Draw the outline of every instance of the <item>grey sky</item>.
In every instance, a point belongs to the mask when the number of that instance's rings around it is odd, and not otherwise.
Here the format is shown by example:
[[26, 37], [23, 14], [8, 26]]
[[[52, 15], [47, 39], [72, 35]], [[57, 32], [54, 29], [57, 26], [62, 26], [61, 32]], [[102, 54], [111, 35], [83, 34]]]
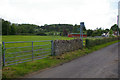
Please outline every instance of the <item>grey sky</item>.
[[87, 29], [94, 29], [98, 27], [106, 28], [110, 28], [112, 25], [117, 23], [118, 7], [118, 1], [120, 0], [0, 0], [0, 11], [1, 9], [0, 16], [2, 18], [8, 20], [14, 23], [27, 23], [40, 25], [49, 24], [74, 24], [78, 24], [83, 21], [84, 21]]

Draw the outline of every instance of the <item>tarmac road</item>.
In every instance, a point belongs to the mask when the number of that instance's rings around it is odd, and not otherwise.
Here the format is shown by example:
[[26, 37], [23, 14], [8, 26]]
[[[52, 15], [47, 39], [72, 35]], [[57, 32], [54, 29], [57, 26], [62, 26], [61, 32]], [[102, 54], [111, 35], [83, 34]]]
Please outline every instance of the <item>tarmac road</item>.
[[118, 78], [118, 48], [120, 49], [120, 47], [119, 48], [118, 45], [120, 46], [120, 44], [120, 43], [116, 43], [114, 44], [109, 46], [102, 49], [89, 54], [85, 56], [79, 58], [72, 61], [56, 67], [54, 68], [48, 69], [44, 71], [38, 73], [27, 77], [28, 78]]

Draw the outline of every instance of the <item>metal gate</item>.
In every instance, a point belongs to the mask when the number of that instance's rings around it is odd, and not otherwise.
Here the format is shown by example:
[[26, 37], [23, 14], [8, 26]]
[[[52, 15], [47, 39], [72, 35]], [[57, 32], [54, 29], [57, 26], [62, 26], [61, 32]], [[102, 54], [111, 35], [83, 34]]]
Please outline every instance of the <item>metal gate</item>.
[[3, 53], [3, 59], [2, 57], [3, 61], [3, 66], [5, 66], [17, 64], [30, 61], [36, 60], [48, 57], [50, 54], [51, 56], [52, 50], [52, 45], [53, 41], [51, 40], [48, 40], [44, 41], [28, 41], [12, 42], [3, 42], [3, 50], [2, 55]]

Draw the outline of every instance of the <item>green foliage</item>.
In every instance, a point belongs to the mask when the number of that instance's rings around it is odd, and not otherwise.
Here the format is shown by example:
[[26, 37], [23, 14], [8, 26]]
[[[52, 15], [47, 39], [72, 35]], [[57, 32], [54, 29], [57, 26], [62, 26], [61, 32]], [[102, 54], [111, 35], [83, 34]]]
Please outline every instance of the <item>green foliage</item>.
[[104, 33], [108, 33], [110, 30], [109, 29], [105, 29], [104, 32]]
[[118, 30], [118, 26], [119, 25], [115, 24], [110, 28], [114, 31], [117, 31]]
[[109, 32], [111, 38], [113, 35], [112, 36], [113, 32], [113, 31], [112, 28]]
[[106, 43], [112, 41], [118, 40], [120, 38], [116, 37], [109, 37], [111, 38], [107, 38], [97, 39], [86, 39], [86, 47], [89, 48], [93, 47], [94, 46]]
[[119, 35], [120, 33], [120, 27], [119, 29]]
[[109, 29], [105, 29], [105, 30], [101, 28], [96, 28], [96, 30], [92, 30], [88, 29], [87, 32], [87, 36], [92, 36], [92, 37], [96, 36], [100, 36], [104, 33], [110, 32], [109, 31]]
[[87, 36], [91, 36], [93, 32], [93, 30], [88, 29], [87, 32]]
[[[2, 25], [3, 23], [2, 28], [3, 26], [2, 31], [3, 35], [27, 35], [31, 34], [36, 35], [34, 34], [41, 35], [46, 35], [46, 33], [51, 32], [51, 33], [47, 35], [54, 35], [53, 31], [54, 32], [59, 32], [60, 34], [65, 36], [69, 33], [74, 33], [81, 32], [76, 29], [80, 28], [80, 25], [65, 24], [51, 24], [49, 25], [45, 24], [44, 26], [40, 26], [32, 24], [17, 24], [11, 23], [2, 19]], [[86, 31], [86, 29], [84, 26], [83, 31]]]
[[[49, 25], [45, 24], [44, 26], [40, 26], [32, 24], [15, 24], [8, 21], [5, 21], [3, 18], [2, 20], [2, 34], [5, 35], [32, 35], [30, 34], [35, 35], [54, 35], [53, 31], [54, 32], [58, 32], [61, 34], [59, 35], [67, 36], [68, 33], [78, 33], [80, 32], [79, 28], [80, 30], [80, 25], [74, 24], [76, 25], [68, 24], [51, 24]], [[109, 29], [105, 29], [105, 30], [101, 28], [97, 28], [96, 30], [89, 30], [91, 29], [86, 30], [86, 27], [83, 27], [83, 32], [88, 34], [86, 35], [89, 36], [94, 36], [92, 37], [96, 36], [100, 36], [104, 33], [108, 33], [109, 31]], [[120, 34], [120, 29], [118, 29], [118, 28], [117, 24], [114, 24], [111, 28], [111, 30], [115, 31], [119, 30], [119, 31]], [[45, 34], [48, 33], [50, 34]]]
[[43, 32], [40, 32], [40, 31], [35, 34], [37, 35], [44, 36], [48, 35]]
[[97, 29], [93, 31], [92, 36], [92, 37], [97, 36], [101, 36], [102, 34], [103, 32], [104, 34], [104, 30], [100, 28], [97, 28]]
[[16, 33], [16, 28], [15, 24], [13, 24], [10, 26], [11, 28], [10, 34], [12, 35], [15, 35]]
[[10, 22], [6, 21], [2, 19], [2, 34], [4, 35], [8, 35], [9, 34], [10, 26]]

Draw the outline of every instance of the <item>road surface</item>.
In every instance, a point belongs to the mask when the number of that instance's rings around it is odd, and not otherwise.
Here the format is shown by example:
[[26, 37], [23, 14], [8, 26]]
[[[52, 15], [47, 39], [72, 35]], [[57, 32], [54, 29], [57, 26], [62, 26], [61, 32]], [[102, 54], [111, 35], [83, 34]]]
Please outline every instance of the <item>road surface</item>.
[[120, 50], [120, 47], [117, 46], [120, 45], [120, 43], [116, 43], [114, 44], [109, 46], [102, 49], [89, 54], [85, 56], [79, 58], [72, 61], [56, 67], [54, 68], [48, 69], [44, 71], [34, 74], [33, 74], [29, 76], [26, 77], [29, 78], [118, 78], [118, 47]]

